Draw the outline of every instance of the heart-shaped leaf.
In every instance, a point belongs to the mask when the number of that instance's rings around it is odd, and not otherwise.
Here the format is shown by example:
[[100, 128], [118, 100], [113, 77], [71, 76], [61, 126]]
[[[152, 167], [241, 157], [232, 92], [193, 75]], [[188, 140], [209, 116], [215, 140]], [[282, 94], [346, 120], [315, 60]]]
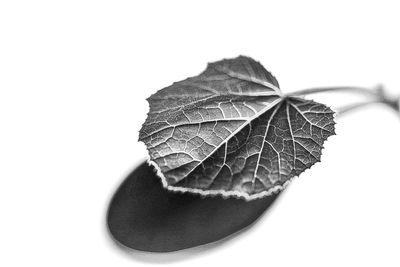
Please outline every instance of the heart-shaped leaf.
[[333, 111], [325, 105], [301, 98], [285, 96], [281, 93], [277, 80], [259, 63], [248, 57], [242, 56], [210, 63], [205, 71], [199, 75], [176, 83], [157, 92], [149, 98], [150, 110], [138, 138], [146, 144], [150, 157], [149, 162], [156, 167], [165, 187], [170, 190], [198, 193], [205, 195], [216, 194], [241, 197], [252, 199], [264, 196], [283, 189], [291, 179], [304, 171], [320, 160], [322, 147], [325, 140], [334, 133]]

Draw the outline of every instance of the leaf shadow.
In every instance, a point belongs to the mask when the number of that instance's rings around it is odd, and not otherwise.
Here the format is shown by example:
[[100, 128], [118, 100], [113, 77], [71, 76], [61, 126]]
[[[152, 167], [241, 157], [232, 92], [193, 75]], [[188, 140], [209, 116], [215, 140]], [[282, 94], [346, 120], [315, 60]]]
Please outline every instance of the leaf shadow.
[[[257, 231], [258, 227], [262, 227], [261, 221], [266, 220], [267, 216], [274, 208], [280, 200], [278, 200], [284, 192], [281, 192], [277, 198], [271, 199], [270, 203], [266, 209], [261, 214], [261, 215], [250, 224], [234, 233], [231, 234], [223, 238], [213, 242], [201, 245], [172, 252], [150, 252], [132, 249], [122, 244], [114, 238], [107, 226], [107, 216], [104, 215], [103, 228], [109, 247], [118, 253], [128, 258], [137, 262], [156, 264], [163, 264], [168, 263], [181, 262], [204, 255], [206, 253], [215, 253], [229, 246], [241, 241], [245, 233], [249, 233], [251, 231]], [[112, 197], [109, 198], [111, 201]]]

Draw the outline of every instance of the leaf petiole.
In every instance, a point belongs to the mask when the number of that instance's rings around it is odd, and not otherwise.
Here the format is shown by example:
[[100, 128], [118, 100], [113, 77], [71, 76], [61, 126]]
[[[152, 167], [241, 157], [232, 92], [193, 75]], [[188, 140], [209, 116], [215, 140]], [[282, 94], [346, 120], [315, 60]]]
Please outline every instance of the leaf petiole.
[[382, 104], [382, 102], [380, 101], [368, 101], [364, 102], [360, 102], [340, 107], [336, 109], [336, 117], [341, 116], [344, 114], [346, 114], [350, 111], [352, 111], [360, 108], [367, 107], [374, 104]]
[[368, 106], [371, 104], [381, 103], [391, 107], [400, 114], [400, 96], [396, 97], [389, 95], [382, 85], [378, 85], [374, 88], [356, 87], [349, 86], [335, 87], [330, 87], [314, 88], [304, 89], [287, 94], [287, 96], [303, 96], [311, 94], [322, 93], [337, 92], [356, 93], [361, 94], [370, 98], [370, 100], [363, 102], [352, 104], [338, 109], [338, 116], [349, 111], [362, 107]]
[[379, 85], [375, 87], [371, 89], [371, 88], [360, 87], [348, 86], [326, 87], [321, 87], [309, 88], [300, 90], [287, 94], [287, 96], [302, 96], [319, 93], [336, 92], [342, 92], [359, 93], [368, 96], [376, 97], [380, 95], [383, 88], [381, 85]]

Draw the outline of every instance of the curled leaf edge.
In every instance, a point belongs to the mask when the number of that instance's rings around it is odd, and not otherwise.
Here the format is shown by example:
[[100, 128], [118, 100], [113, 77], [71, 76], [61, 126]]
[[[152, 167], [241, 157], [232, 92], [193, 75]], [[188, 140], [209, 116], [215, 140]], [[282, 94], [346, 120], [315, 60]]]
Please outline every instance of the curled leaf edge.
[[[243, 199], [246, 201], [250, 201], [264, 198], [281, 192], [296, 178], [301, 175], [294, 176], [289, 179], [281, 185], [278, 185], [271, 188], [269, 190], [254, 194], [241, 193], [236, 191], [216, 190], [207, 190], [191, 188], [179, 187], [169, 185], [165, 177], [157, 163], [152, 160], [149, 152], [146, 146], [147, 156], [147, 160], [148, 165], [154, 168], [156, 174], [161, 180], [163, 188], [169, 191], [177, 193], [189, 193], [206, 197], [220, 196], [226, 199], [233, 197], [239, 199]], [[336, 126], [336, 123], [337, 110], [329, 106], [329, 107], [333, 112], [333, 122]], [[321, 150], [321, 155], [319, 161], [304, 170], [301, 174], [312, 168], [311, 167], [320, 162], [323, 154], [324, 146]], [[326, 142], [331, 136], [335, 136], [336, 134], [327, 137]], [[273, 104], [272, 108], [275, 106]]]
[[252, 195], [235, 191], [217, 190], [207, 190], [190, 188], [180, 187], [173, 186], [168, 184], [167, 181], [160, 168], [153, 160], [151, 160], [149, 154], [147, 160], [148, 165], [154, 167], [156, 174], [161, 180], [162, 186], [166, 189], [173, 192], [186, 193], [190, 193], [200, 195], [205, 197], [216, 196], [221, 196], [225, 199], [233, 197], [240, 199], [245, 199], [243, 200], [249, 201], [263, 198], [274, 194], [283, 191], [296, 176], [293, 177], [288, 180], [282, 185], [278, 185], [269, 189], [269, 190], [258, 193]]

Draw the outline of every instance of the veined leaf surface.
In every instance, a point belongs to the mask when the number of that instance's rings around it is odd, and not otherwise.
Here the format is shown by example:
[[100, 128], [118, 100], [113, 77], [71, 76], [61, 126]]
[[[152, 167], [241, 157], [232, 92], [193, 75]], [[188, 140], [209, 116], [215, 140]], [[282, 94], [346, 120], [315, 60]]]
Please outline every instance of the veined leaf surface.
[[198, 193], [205, 195], [216, 194], [241, 197], [252, 199], [268, 195], [283, 189], [290, 180], [320, 160], [322, 147], [325, 140], [334, 133], [333, 111], [325, 105], [301, 98], [290, 97], [282, 95], [277, 80], [259, 63], [248, 57], [241, 56], [233, 59], [227, 59], [209, 64], [204, 72], [199, 75], [179, 82], [160, 90], [149, 98], [150, 110], [138, 138], [145, 143], [149, 152], [150, 162], [156, 167], [165, 187], [170, 190]]

